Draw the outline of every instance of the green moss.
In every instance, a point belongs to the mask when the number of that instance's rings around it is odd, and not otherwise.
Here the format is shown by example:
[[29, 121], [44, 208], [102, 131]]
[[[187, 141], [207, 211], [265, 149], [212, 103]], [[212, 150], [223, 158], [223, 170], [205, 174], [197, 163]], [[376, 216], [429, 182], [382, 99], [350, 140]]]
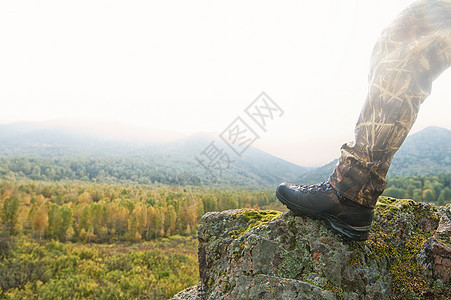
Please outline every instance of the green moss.
[[243, 227], [239, 229], [230, 231], [230, 235], [234, 238], [238, 238], [242, 236], [250, 230], [272, 221], [276, 218], [282, 213], [278, 211], [270, 210], [243, 210], [238, 212], [233, 215], [237, 219], [241, 219], [249, 225], [247, 227]]
[[[388, 263], [389, 273], [392, 273], [392, 298], [397, 299], [419, 299], [430, 290], [429, 284], [422, 273], [416, 259], [422, 248], [425, 241], [432, 236], [432, 232], [428, 231], [422, 230], [418, 223], [426, 220], [429, 222], [438, 223], [438, 217], [437, 210], [433, 207], [419, 204], [412, 200], [408, 199], [397, 199], [389, 197], [380, 197], [376, 209], [376, 216], [370, 234], [370, 239], [365, 242], [365, 255], [371, 259], [382, 260], [386, 259]], [[397, 238], [397, 226], [399, 219], [404, 219], [409, 217], [410, 215], [413, 229], [410, 236], [400, 239]], [[354, 264], [355, 260], [352, 255], [348, 264]], [[404, 234], [410, 234], [407, 230]]]
[[415, 200], [409, 199], [398, 199], [390, 197], [382, 196], [377, 200], [376, 207], [375, 207], [377, 212], [383, 215], [387, 215], [386, 214], [391, 212], [392, 213], [399, 211], [401, 208], [409, 206], [416, 204]]
[[[233, 218], [244, 220], [247, 224], [247, 226], [234, 230], [230, 231], [229, 235], [233, 238], [237, 239], [241, 237], [251, 229], [256, 228], [273, 220], [279, 216], [281, 212], [270, 210], [262, 210], [264, 211], [256, 210], [243, 210], [233, 214]], [[245, 250], [248, 246], [248, 241], [239, 241], [233, 249], [233, 257], [237, 262], [243, 255]]]
[[406, 241], [404, 248], [400, 252], [399, 258], [395, 264], [392, 264], [390, 270], [393, 275], [392, 288], [394, 293], [400, 296], [403, 295], [410, 294], [415, 297], [419, 297], [428, 290], [428, 286], [422, 275], [421, 268], [416, 262], [416, 257], [421, 250], [422, 246], [427, 238], [427, 236], [420, 234], [416, 234]]
[[349, 258], [346, 264], [346, 266], [352, 267], [354, 266], [363, 265], [364, 261], [363, 262], [362, 256], [360, 251], [354, 251]]
[[408, 295], [413, 299], [419, 299], [424, 293], [428, 291], [428, 287], [427, 283], [423, 277], [420, 266], [417, 263], [415, 258], [421, 250], [421, 247], [426, 239], [426, 237], [422, 235], [415, 235], [406, 242], [404, 247], [397, 249], [395, 245], [390, 242], [391, 238], [387, 236], [387, 240], [381, 240], [380, 238], [369, 242], [370, 255], [369, 256], [376, 259], [387, 259], [389, 264], [388, 272], [392, 274], [392, 283], [393, 299], [401, 299]]
[[[297, 240], [297, 234], [298, 230], [296, 227], [296, 222], [294, 217], [291, 217], [286, 223], [290, 230], [293, 234], [289, 235], [289, 239], [288, 243], [289, 247], [288, 250], [292, 250], [296, 248]], [[308, 244], [309, 243], [305, 244], [308, 245]]]
[[435, 223], [438, 223], [439, 219], [437, 212], [437, 207], [430, 205], [420, 204], [411, 199], [398, 199], [390, 197], [380, 196], [375, 208], [376, 212], [382, 216], [387, 216], [388, 213], [395, 214], [400, 212], [402, 208], [404, 212], [408, 212], [412, 213], [414, 217], [416, 222], [426, 219]]
[[236, 262], [237, 261], [243, 256], [244, 251], [248, 246], [248, 242], [246, 241], [244, 242], [238, 243], [237, 248], [236, 246], [233, 250], [233, 256]]
[[211, 288], [214, 284], [215, 283], [214, 276], [211, 276], [208, 281], [208, 288]]
[[343, 296], [343, 289], [334, 285], [329, 282], [326, 284], [321, 286], [322, 289], [328, 290], [334, 293], [337, 299], [340, 300], [344, 299]]
[[278, 272], [278, 276], [285, 278], [295, 279], [303, 274], [308, 274], [314, 270], [310, 254], [304, 250], [300, 249], [297, 249], [292, 251], [288, 251], [282, 254], [283, 258], [282, 263], [279, 267]]
[[230, 281], [226, 281], [224, 287], [224, 294], [228, 293], [231, 289], [231, 286]]

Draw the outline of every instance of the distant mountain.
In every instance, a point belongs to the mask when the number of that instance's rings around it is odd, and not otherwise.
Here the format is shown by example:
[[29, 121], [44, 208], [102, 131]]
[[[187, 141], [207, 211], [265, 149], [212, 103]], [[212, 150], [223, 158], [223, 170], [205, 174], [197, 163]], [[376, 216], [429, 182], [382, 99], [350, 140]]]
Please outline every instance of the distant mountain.
[[[427, 127], [421, 131], [408, 136], [402, 146], [396, 154], [393, 160], [387, 176], [391, 176], [428, 175], [443, 173], [451, 173], [451, 130], [438, 127]], [[301, 184], [312, 184], [327, 180], [332, 172], [337, 161], [337, 159], [321, 167], [308, 172], [300, 177], [297, 182]]]
[[318, 183], [328, 179], [332, 172], [338, 160], [337, 158], [329, 163], [320, 167], [310, 171], [304, 174], [299, 178], [297, 179], [296, 183], [299, 184], [308, 184], [306, 185]]
[[[316, 183], [327, 179], [333, 170], [336, 160], [316, 169], [307, 168], [296, 165], [252, 147], [248, 148], [241, 157], [237, 155], [216, 135], [204, 133], [195, 134], [173, 142], [165, 143], [132, 142], [121, 140], [113, 140], [92, 132], [54, 126], [41, 126], [35, 123], [17, 123], [13, 124], [0, 125], [0, 175], [4, 178], [29, 178], [45, 180], [76, 179], [106, 181], [126, 181], [142, 183], [158, 182], [180, 184], [228, 184], [236, 186], [261, 186], [274, 185], [284, 181], [306, 184]], [[410, 135], [396, 155], [389, 172], [389, 176], [404, 175], [451, 173], [451, 130], [435, 127], [428, 127], [420, 132]], [[221, 152], [210, 154], [210, 158], [216, 155], [215, 160], [209, 160], [206, 150], [209, 146]], [[203, 167], [196, 158], [203, 161]], [[218, 159], [219, 156], [230, 160]]]
[[447, 173], [451, 173], [451, 130], [438, 127], [427, 127], [421, 131], [409, 136], [395, 156], [388, 174], [389, 176], [400, 175], [410, 175]]
[[[126, 180], [142, 183], [150, 183], [155, 182], [185, 184], [208, 184], [212, 183], [245, 186], [259, 186], [274, 185], [286, 180], [294, 180], [311, 169], [296, 165], [252, 147], [248, 148], [241, 157], [232, 152], [226, 144], [215, 136], [210, 134], [196, 134], [174, 142], [158, 144], [141, 143], [110, 140], [97, 135], [58, 127], [42, 127], [31, 124], [9, 124], [0, 126], [0, 158], [0, 175], [13, 178], [26, 177], [45, 180], [74, 179], [108, 181]], [[213, 142], [223, 158], [228, 157], [229, 161], [223, 160], [208, 161], [208, 156], [201, 153]], [[203, 160], [205, 168], [195, 159]]]
[[[34, 122], [24, 122], [22, 123], [17, 123], [0, 125], [0, 156], [13, 157], [71, 157], [84, 155], [94, 157], [106, 155], [122, 155], [127, 154], [132, 150], [136, 149], [143, 146], [144, 142], [134, 142], [108, 139], [101, 135], [90, 132], [86, 130], [79, 130], [62, 126], [53, 126], [46, 123]], [[150, 143], [145, 144], [150, 146]]]

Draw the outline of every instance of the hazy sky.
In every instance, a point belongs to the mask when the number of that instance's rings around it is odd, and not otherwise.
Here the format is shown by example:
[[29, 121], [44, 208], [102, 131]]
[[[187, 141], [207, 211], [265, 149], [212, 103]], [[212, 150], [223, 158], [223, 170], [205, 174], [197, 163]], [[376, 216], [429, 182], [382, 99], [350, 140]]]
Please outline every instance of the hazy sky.
[[[368, 65], [372, 48], [380, 33], [410, 1], [381, 0], [377, 1], [178, 1], [0, 1], [0, 123], [19, 121], [38, 121], [63, 118], [81, 118], [104, 121], [114, 121], [141, 126], [166, 134], [172, 131], [184, 135], [200, 131], [221, 132], [238, 116], [245, 116], [244, 109], [264, 90], [285, 112], [282, 117], [271, 122], [266, 133], [260, 131], [254, 146], [295, 163], [309, 166], [323, 164], [338, 156], [340, 144], [353, 139], [353, 129], [366, 94]], [[412, 132], [433, 125], [451, 128], [450, 73], [449, 69], [435, 82], [432, 95], [425, 102]]]

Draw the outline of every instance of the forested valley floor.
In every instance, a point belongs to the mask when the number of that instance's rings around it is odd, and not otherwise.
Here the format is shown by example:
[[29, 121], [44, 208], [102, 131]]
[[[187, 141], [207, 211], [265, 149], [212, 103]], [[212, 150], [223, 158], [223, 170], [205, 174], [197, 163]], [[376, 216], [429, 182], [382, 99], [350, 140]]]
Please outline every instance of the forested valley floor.
[[167, 299], [184, 288], [196, 284], [198, 280], [197, 241], [196, 237], [198, 220], [206, 212], [243, 207], [284, 209], [274, 200], [273, 191], [257, 190], [233, 190], [196, 187], [97, 184], [73, 181], [69, 182], [0, 181], [0, 298], [13, 299], [58, 299], [81, 298], [110, 299]]

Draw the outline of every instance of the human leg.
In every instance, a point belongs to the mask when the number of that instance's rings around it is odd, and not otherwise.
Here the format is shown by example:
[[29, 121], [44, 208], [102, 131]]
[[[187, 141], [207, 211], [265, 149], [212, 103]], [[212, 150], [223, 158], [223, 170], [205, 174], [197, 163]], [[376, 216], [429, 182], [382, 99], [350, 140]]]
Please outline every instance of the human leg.
[[448, 68], [451, 62], [451, 3], [442, 1], [420, 1], [407, 8], [381, 36], [373, 51], [369, 80], [369, 92], [355, 128], [355, 141], [343, 145], [341, 149], [341, 156], [335, 169], [329, 180], [332, 186], [345, 197], [368, 207], [374, 207], [378, 197], [386, 187], [385, 178], [394, 155], [402, 144], [416, 119], [421, 104], [431, 92], [432, 81]]
[[304, 214], [318, 216], [327, 220], [333, 228], [347, 237], [356, 240], [363, 240], [367, 238], [374, 213], [373, 209], [379, 196], [386, 186], [385, 177], [394, 155], [405, 139], [416, 118], [420, 105], [430, 93], [432, 83], [451, 63], [451, 1], [418, 1], [403, 12], [388, 29], [383, 32], [373, 51], [370, 71], [368, 95], [355, 128], [355, 141], [342, 146], [340, 159], [328, 181], [317, 185], [303, 186], [284, 183], [277, 188], [276, 195], [288, 208], [297, 214]]

